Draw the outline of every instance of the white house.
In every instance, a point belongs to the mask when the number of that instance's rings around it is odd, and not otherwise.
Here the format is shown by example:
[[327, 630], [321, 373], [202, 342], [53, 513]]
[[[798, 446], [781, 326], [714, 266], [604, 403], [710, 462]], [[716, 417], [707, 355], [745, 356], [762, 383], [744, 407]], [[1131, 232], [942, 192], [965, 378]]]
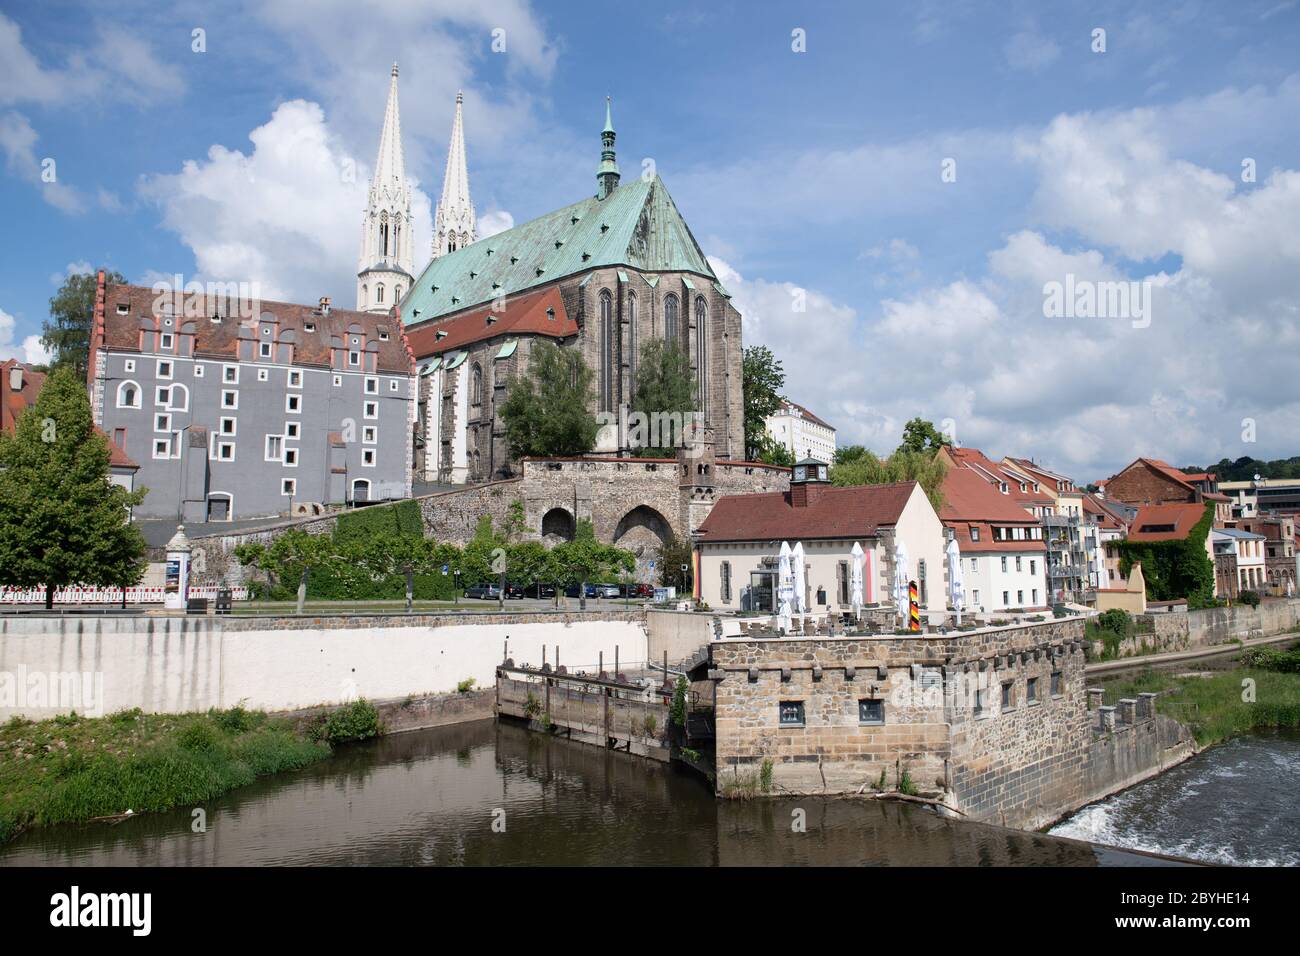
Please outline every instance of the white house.
[[787, 400], [777, 412], [766, 419], [767, 430], [772, 439], [787, 449], [795, 460], [808, 458], [827, 463], [833, 462], [837, 445], [835, 428], [802, 406]]

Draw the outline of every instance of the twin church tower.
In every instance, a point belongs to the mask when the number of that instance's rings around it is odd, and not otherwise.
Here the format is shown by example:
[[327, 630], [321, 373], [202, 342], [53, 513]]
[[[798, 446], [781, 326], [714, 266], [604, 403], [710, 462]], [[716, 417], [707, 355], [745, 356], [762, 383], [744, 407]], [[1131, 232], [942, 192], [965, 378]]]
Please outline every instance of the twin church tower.
[[[357, 311], [385, 313], [411, 288], [415, 274], [410, 188], [405, 173], [398, 94], [398, 67], [394, 63], [376, 163], [369, 188], [367, 208], [364, 213], [357, 279]], [[475, 211], [470, 199], [462, 116], [463, 96], [458, 92], [441, 197], [436, 208], [431, 255], [434, 259], [477, 240]]]

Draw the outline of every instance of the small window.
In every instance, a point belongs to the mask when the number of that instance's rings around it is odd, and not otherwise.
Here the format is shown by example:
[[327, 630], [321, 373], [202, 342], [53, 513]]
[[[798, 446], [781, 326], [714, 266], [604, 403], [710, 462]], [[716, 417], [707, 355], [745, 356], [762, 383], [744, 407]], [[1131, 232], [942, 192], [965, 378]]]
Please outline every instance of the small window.
[[154, 431], [161, 432], [171, 432], [171, 414], [155, 414]]
[[1020, 556], [1015, 556], [1015, 570], [1019, 573], [1022, 569], [1022, 560]]
[[204, 375], [204, 368], [200, 363], [195, 363], [193, 370], [193, 374], [195, 378], [202, 378]]
[[265, 382], [269, 381], [269, 371], [266, 369], [257, 369], [257, 382]]
[[225, 435], [233, 436], [237, 434], [237, 419], [233, 417], [220, 417], [220, 434]]
[[259, 354], [261, 358], [271, 358], [272, 354], [272, 343], [263, 341], [259, 343]]
[[139, 386], [134, 382], [127, 381], [120, 384], [118, 388], [117, 403], [117, 408], [141, 408], [141, 392]]
[[167, 387], [156, 387], [155, 404], [161, 406], [166, 406], [170, 404], [170, 389]]
[[285, 409], [287, 413], [299, 413], [301, 409], [302, 396], [298, 394], [286, 394]]
[[1053, 697], [1058, 697], [1062, 696], [1062, 672], [1058, 671], [1053, 671], [1050, 677], [1050, 692]]
[[399, 382], [396, 378], [390, 381], [390, 392], [397, 392], [399, 389]]
[[364, 389], [366, 394], [378, 394], [378, 378], [366, 377]]
[[881, 725], [885, 724], [884, 709], [884, 701], [876, 699], [864, 699], [859, 701], [859, 723], [865, 725]]
[[376, 419], [378, 416], [378, 406], [376, 401], [368, 401], [364, 403], [364, 418], [369, 419]]
[[171, 457], [171, 446], [170, 437], [166, 438], [155, 438], [153, 446], [153, 458], [158, 459], [166, 459]]
[[1013, 684], [1009, 682], [1001, 684], [1001, 706], [1004, 711], [1013, 709], [1014, 705]]
[[1004, 607], [1010, 607], [1009, 595], [1009, 591], [1002, 591], [1002, 603]]
[[980, 716], [985, 712], [986, 706], [986, 688], [977, 687], [975, 690], [973, 705], [973, 711], [976, 716]]
[[980, 540], [980, 529], [977, 527], [971, 527], [970, 531], [971, 541], [976, 542]]
[[1024, 603], [1023, 596], [1023, 590], [1017, 590], [1017, 606], [1023, 607]]
[[168, 361], [159, 361], [157, 364], [157, 378], [166, 380], [172, 378], [172, 362]]
[[231, 442], [222, 442], [218, 444], [218, 458], [223, 461], [235, 461], [235, 444]]
[[779, 706], [779, 725], [784, 726], [803, 726], [805, 722], [805, 705], [803, 701], [780, 701]]
[[129, 315], [129, 305], [126, 303], [118, 303], [116, 306], [116, 313], [119, 315]]
[[222, 408], [238, 409], [238, 391], [234, 390], [223, 390], [222, 395]]
[[1008, 570], [1008, 562], [1006, 556], [1002, 556], [1000, 560], [1001, 566], [1001, 571], [1005, 574]]
[[343, 382], [342, 375], [333, 375], [333, 387], [341, 387]]
[[290, 370], [288, 373], [288, 387], [295, 388], [302, 388], [302, 372], [298, 370]]
[[312, 333], [316, 331], [316, 327], [315, 323], [309, 321], [304, 323], [304, 332]]
[[174, 346], [174, 337], [172, 333], [162, 333], [160, 336], [160, 347], [165, 350], [171, 350]]
[[298, 462], [297, 454], [298, 450], [297, 448], [286, 448], [284, 450], [284, 460], [283, 462], [286, 467], [296, 467]]
[[292, 496], [296, 494], [296, 479], [289, 478], [282, 480], [282, 495]]
[[131, 359], [124, 360], [124, 373], [134, 373], [136, 366], [135, 360]]
[[266, 435], [265, 456], [265, 461], [281, 461], [283, 458], [283, 444], [281, 436], [275, 435]]
[[236, 365], [227, 365], [223, 367], [223, 382], [230, 384], [237, 384], [239, 381], [239, 367]]
[[349, 366], [360, 366], [360, 353], [356, 351], [350, 351], [348, 357]]
[[377, 441], [377, 426], [363, 426], [363, 443], [370, 444], [375, 444]]
[[1029, 677], [1026, 681], [1026, 697], [1028, 703], [1038, 703], [1038, 677]]
[[298, 439], [300, 432], [300, 424], [297, 422], [288, 422], [285, 426], [285, 435], [286, 439]]
[[[389, 332], [385, 329], [380, 329], [378, 333], [378, 338], [382, 341], [389, 341]], [[400, 288], [397, 291], [400, 298]]]
[[376, 464], [376, 454], [374, 449], [364, 449], [362, 455], [362, 465], [368, 467], [374, 467]]

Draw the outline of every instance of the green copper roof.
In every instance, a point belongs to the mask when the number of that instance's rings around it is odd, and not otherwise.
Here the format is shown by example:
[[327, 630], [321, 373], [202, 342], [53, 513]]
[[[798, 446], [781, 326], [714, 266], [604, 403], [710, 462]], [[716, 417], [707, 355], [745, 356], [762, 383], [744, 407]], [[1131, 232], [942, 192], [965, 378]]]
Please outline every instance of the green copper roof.
[[512, 356], [516, 350], [518, 343], [518, 339], [512, 339], [502, 345], [494, 359], [503, 359]]
[[620, 185], [605, 199], [589, 198], [432, 260], [417, 279], [402, 304], [402, 316], [418, 316], [411, 326], [503, 296], [513, 295], [587, 270], [620, 265], [647, 272], [692, 272], [716, 281], [715, 275], [661, 180], [656, 176], [650, 180], [636, 179]]

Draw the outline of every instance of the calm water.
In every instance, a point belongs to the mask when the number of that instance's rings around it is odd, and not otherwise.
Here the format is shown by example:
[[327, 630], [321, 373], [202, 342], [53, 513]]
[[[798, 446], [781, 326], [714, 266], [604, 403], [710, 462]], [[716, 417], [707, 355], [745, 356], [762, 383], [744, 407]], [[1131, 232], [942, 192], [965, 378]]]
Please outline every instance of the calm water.
[[1145, 783], [1082, 810], [1050, 831], [1054, 834], [1210, 862], [1237, 865], [1300, 866], [1300, 733], [1290, 732], [1236, 738], [1211, 749]]
[[[66, 826], [28, 832], [0, 854], [0, 865], [305, 865], [318, 864], [503, 865], [788, 865], [1057, 865], [1154, 864], [1156, 859], [1050, 836], [942, 819], [923, 809], [882, 802], [811, 798], [743, 803], [717, 801], [702, 781], [687, 771], [584, 745], [546, 737], [491, 720], [391, 737], [349, 748], [304, 771], [269, 779], [207, 804], [208, 832], [192, 834], [190, 808], [109, 825]], [[807, 833], [791, 832], [792, 809], [806, 812]], [[506, 833], [492, 832], [493, 810], [505, 810]]]

